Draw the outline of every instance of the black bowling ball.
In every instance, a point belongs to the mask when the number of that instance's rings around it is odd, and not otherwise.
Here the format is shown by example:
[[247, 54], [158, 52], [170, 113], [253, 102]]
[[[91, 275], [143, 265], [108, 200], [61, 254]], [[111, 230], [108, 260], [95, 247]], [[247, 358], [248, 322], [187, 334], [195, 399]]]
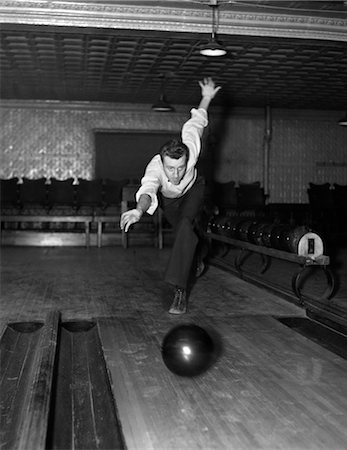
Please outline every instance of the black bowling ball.
[[192, 324], [184, 324], [175, 327], [168, 332], [164, 338], [162, 344], [162, 357], [165, 364], [170, 371], [180, 376], [193, 377], [203, 373], [208, 369], [214, 360], [215, 346], [213, 340], [207, 331], [199, 326]]

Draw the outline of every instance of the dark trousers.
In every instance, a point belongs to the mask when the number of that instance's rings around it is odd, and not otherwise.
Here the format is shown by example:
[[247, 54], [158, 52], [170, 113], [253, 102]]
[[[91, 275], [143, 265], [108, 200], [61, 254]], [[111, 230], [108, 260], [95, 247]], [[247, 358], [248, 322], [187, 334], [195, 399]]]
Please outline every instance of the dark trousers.
[[205, 189], [205, 182], [202, 177], [198, 177], [191, 189], [182, 197], [173, 199], [167, 198], [162, 195], [159, 196], [159, 205], [162, 209], [166, 218], [173, 228], [174, 234], [174, 241], [164, 278], [166, 282], [177, 286], [186, 289], [188, 284], [194, 259], [195, 254], [199, 240], [200, 231], [200, 219], [203, 209]]

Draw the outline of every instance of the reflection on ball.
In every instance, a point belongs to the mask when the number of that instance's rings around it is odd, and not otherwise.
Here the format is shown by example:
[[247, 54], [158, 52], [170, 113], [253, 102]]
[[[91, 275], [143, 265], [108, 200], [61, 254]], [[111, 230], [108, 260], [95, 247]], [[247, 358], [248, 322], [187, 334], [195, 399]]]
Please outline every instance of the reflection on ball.
[[212, 364], [215, 350], [213, 341], [208, 332], [199, 326], [192, 324], [184, 324], [171, 329], [164, 338], [162, 345], [162, 354], [163, 360], [168, 369], [174, 373], [181, 376], [192, 377], [200, 374], [207, 370], [210, 365]]

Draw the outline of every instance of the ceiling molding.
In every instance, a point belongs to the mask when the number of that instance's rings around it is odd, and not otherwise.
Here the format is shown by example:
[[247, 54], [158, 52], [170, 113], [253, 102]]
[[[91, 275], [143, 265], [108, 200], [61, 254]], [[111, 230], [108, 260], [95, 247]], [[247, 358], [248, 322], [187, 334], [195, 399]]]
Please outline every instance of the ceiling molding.
[[[173, 117], [180, 117], [183, 113], [185, 117], [191, 106], [187, 106], [177, 105], [176, 112], [162, 115], [152, 111], [150, 105], [146, 104], [112, 103], [107, 102], [71, 101], [24, 100], [5, 100], [1, 100], [0, 110], [17, 110], [22, 109], [56, 111], [69, 111], [98, 112], [104, 112], [108, 111], [113, 112], [117, 111], [117, 114], [135, 112], [139, 115], [145, 114], [158, 119], [164, 117], [171, 121]], [[300, 121], [304, 119], [318, 121], [331, 122], [336, 124], [341, 115], [341, 111], [335, 110], [323, 110], [325, 111], [310, 110], [271, 108], [273, 116], [273, 120], [295, 120]], [[265, 119], [265, 112], [264, 108], [244, 107], [233, 107], [229, 112], [230, 115], [234, 116], [234, 120], [241, 120], [245, 117], [257, 117], [261, 119]], [[211, 105], [212, 114], [225, 114], [223, 108]]]
[[[207, 33], [211, 32], [211, 13], [207, 5], [198, 9], [140, 6], [124, 6], [89, 2], [41, 1], [5, 0], [0, 3], [0, 18], [2, 23], [46, 25], [80, 27], [90, 27], [120, 29]], [[219, 34], [298, 38], [316, 39], [340, 41], [347, 41], [347, 19], [344, 13], [333, 13], [326, 11], [324, 16], [311, 16], [300, 14], [271, 13], [242, 11], [238, 8], [236, 12], [228, 10], [220, 12]]]
[[[70, 101], [48, 100], [17, 100], [1, 99], [0, 110], [11, 109], [50, 110], [56, 111], [61, 110], [86, 111], [90, 112], [97, 111], [106, 111], [117, 112], [117, 114], [124, 111], [135, 111], [140, 114], [142, 113], [149, 114], [158, 117], [158, 113], [152, 111], [151, 104], [131, 103], [95, 102], [97, 101]], [[190, 108], [190, 106], [184, 106], [178, 105], [175, 113], [164, 114], [172, 117], [181, 113], [187, 114], [187, 112]], [[214, 111], [218, 111], [218, 107], [212, 106]]]
[[[275, 10], [266, 6], [280, 2], [247, 1], [248, 11], [242, 0], [231, 3], [226, 0], [220, 10], [218, 37], [228, 53], [223, 58], [207, 58], [198, 51], [211, 35], [211, 11], [207, 4], [208, 0], [78, 0], [0, 0], [1, 87], [0, 92], [1, 99], [84, 102], [98, 102], [151, 105], [158, 97], [162, 75], [167, 74], [169, 79], [165, 87], [165, 93], [169, 101], [177, 107], [198, 104], [200, 92], [196, 77], [212, 76], [224, 89], [213, 104], [222, 108], [245, 107], [262, 107], [322, 110], [345, 110], [347, 97], [347, 21], [342, 2], [314, 2], [315, 9], [306, 10], [308, 2], [283, 1]], [[44, 103], [45, 107], [56, 107], [56, 103]]]

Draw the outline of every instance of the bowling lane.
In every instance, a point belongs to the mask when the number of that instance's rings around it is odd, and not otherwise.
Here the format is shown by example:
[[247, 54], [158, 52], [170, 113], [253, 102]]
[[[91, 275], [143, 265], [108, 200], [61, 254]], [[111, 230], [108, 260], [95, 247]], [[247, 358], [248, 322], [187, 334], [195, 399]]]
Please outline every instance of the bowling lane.
[[[130, 318], [112, 318], [98, 319], [98, 326], [107, 366], [109, 371], [125, 442], [128, 449], [181, 449], [286, 449], [344, 449], [347, 441], [347, 385], [346, 381], [347, 361], [293, 331], [272, 317], [264, 315], [229, 317], [224, 319], [208, 317], [201, 313], [195, 316], [194, 321], [211, 333], [219, 349], [217, 362], [206, 372], [195, 378], [186, 378], [175, 375], [166, 368], [161, 356], [161, 342], [173, 325], [163, 318], [159, 320], [139, 312]], [[181, 323], [190, 322], [187, 316]]]

